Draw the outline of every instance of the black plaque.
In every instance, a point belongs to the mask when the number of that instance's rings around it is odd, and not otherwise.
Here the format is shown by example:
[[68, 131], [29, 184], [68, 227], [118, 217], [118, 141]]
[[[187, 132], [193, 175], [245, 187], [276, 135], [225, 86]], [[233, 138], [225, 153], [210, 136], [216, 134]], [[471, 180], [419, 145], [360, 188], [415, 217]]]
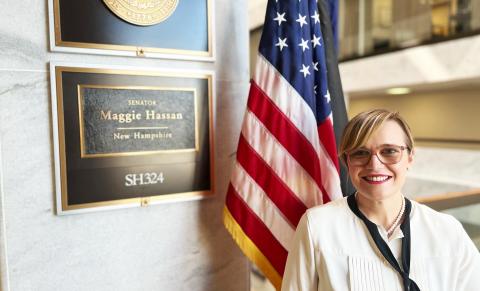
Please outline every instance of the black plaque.
[[52, 70], [55, 74], [55, 84], [52, 97], [55, 113], [54, 121], [58, 134], [56, 153], [58, 160], [57, 195], [58, 213], [78, 212], [86, 210], [147, 204], [167, 200], [180, 200], [202, 197], [213, 193], [213, 185], [211, 93], [212, 79], [211, 74], [153, 72], [149, 71], [119, 70], [58, 66], [53, 65]]
[[195, 88], [126, 87], [113, 87], [86, 85], [79, 85], [79, 92], [79, 117], [81, 136], [82, 157], [107, 156], [150, 153], [168, 151], [180, 151], [197, 150], [196, 93]]
[[84, 0], [80, 1], [64, 0], [49, 0], [51, 12], [53, 16], [50, 23], [51, 41], [52, 50], [79, 52], [91, 51], [95, 53], [116, 54], [124, 52], [125, 55], [153, 56], [167, 56], [193, 59], [198, 58], [213, 59], [212, 23], [212, 0], [180, 0], [171, 15], [159, 23], [145, 26], [137, 25], [119, 17], [101, 0]]

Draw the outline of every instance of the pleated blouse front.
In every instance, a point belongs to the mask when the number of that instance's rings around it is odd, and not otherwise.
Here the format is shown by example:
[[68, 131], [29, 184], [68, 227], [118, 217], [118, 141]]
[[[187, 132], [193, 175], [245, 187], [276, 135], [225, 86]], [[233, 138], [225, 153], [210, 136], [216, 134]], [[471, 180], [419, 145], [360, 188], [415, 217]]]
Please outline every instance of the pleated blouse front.
[[[346, 199], [339, 199], [328, 204], [310, 209], [305, 214], [299, 223], [287, 262], [282, 287], [283, 291], [326, 291], [331, 290], [374, 291], [403, 290], [401, 278], [379, 252], [362, 221], [349, 209]], [[479, 290], [480, 282], [480, 254], [458, 221], [451, 216], [437, 212], [425, 206], [412, 201], [412, 210], [410, 214], [411, 236], [411, 257], [410, 276], [422, 290], [440, 291], [445, 290]], [[397, 259], [400, 259], [403, 234], [398, 228], [389, 240], [384, 229], [379, 226], [379, 231]]]

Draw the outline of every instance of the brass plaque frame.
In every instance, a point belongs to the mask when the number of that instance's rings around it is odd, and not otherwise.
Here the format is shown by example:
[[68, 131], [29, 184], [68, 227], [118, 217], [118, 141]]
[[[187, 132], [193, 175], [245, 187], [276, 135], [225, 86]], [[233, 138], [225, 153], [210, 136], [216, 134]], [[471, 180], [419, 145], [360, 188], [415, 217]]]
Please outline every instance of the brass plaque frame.
[[[200, 26], [205, 33], [205, 39], [196, 39], [174, 40], [185, 34], [180, 31], [174, 31], [169, 27], [162, 30], [162, 26], [173, 25], [167, 21], [176, 22], [174, 26], [178, 29], [198, 29], [198, 23], [189, 28], [178, 19], [188, 19], [189, 13], [193, 13], [189, 7], [179, 6], [189, 4], [180, 1], [177, 8], [181, 8], [178, 13], [185, 14], [168, 20], [151, 26], [158, 27], [160, 31], [145, 32], [146, 27], [127, 22], [116, 15], [101, 1], [89, 0], [103, 11], [108, 9], [108, 13], [104, 11], [103, 15], [97, 16], [99, 8], [93, 13], [88, 14], [94, 19], [108, 15], [107, 24], [114, 27], [105, 27], [105, 31], [122, 31], [122, 33], [111, 34], [108, 38], [100, 36], [101, 40], [87, 40], [76, 37], [69, 39], [62, 38], [62, 23], [71, 22], [71, 27], [84, 27], [86, 23], [93, 21], [79, 20], [68, 17], [62, 20], [61, 13], [61, 0], [49, 0], [49, 23], [50, 47], [52, 51], [64, 52], [128, 56], [206, 61], [215, 61], [214, 4], [214, 0], [202, 0], [206, 6], [205, 11], [206, 15], [202, 15], [205, 19], [205, 23]], [[118, 35], [124, 35], [122, 29], [130, 29], [132, 33], [127, 37], [123, 36], [112, 43], [110, 37], [114, 38]], [[149, 43], [145, 44], [145, 38], [140, 38], [145, 33], [148, 39], [158, 39], [158, 43], [154, 44]], [[198, 43], [206, 44], [206, 48], [187, 48], [193, 43]], [[105, 23], [105, 19], [98, 19], [99, 23]], [[80, 32], [86, 34], [88, 39], [88, 32]], [[87, 7], [92, 5], [84, 5], [81, 7]], [[103, 26], [97, 26], [98, 30]], [[168, 47], [165, 43], [171, 43]], [[189, 16], [194, 19], [197, 17]]]
[[[90, 65], [51, 62], [50, 67], [53, 135], [54, 139], [56, 206], [58, 215], [81, 213], [131, 207], [143, 207], [153, 204], [190, 200], [196, 200], [210, 197], [215, 193], [213, 108], [214, 100], [214, 71], [183, 71], [157, 70], [130, 67]], [[132, 88], [181, 88], [178, 83], [198, 84], [195, 111], [199, 114], [195, 126], [196, 142], [196, 149], [192, 150], [143, 152], [130, 155], [124, 155], [81, 157], [80, 142], [80, 126], [71, 123], [80, 123], [79, 108], [74, 108], [78, 102], [78, 85]], [[161, 173], [165, 175], [166, 185], [141, 185], [130, 192], [120, 187], [128, 179], [121, 172], [139, 174]], [[99, 78], [99, 82], [82, 83], [82, 78]], [[96, 171], [101, 174], [96, 181], [88, 180], [96, 175]], [[139, 84], [147, 82], [154, 83], [158, 81], [159, 85]], [[124, 84], [124, 80], [135, 80], [130, 84]], [[103, 75], [108, 84], [101, 84]], [[90, 185], [98, 188], [88, 192]], [[77, 187], [91, 183], [85, 189]], [[114, 177], [110, 181], [100, 177]], [[183, 191], [166, 191], [179, 188]], [[87, 183], [82, 175], [87, 175]], [[184, 181], [194, 181], [186, 185]], [[121, 189], [117, 191], [109, 189]], [[77, 175], [82, 177], [77, 179]]]

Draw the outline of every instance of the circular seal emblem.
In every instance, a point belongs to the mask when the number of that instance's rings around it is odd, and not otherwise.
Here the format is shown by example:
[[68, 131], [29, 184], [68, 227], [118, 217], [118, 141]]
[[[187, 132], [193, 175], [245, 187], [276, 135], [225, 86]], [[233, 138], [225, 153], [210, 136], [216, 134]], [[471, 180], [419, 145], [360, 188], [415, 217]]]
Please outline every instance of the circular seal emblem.
[[153, 25], [162, 22], [172, 15], [176, 8], [179, 0], [103, 0], [107, 7], [116, 15], [122, 19], [130, 23], [143, 26]]

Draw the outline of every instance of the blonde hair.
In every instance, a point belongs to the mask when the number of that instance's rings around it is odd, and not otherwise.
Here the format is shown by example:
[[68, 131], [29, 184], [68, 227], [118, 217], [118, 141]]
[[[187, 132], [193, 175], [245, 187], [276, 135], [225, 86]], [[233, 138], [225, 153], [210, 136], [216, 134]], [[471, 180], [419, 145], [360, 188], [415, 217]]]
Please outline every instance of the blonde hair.
[[346, 164], [346, 153], [354, 149], [356, 149], [365, 145], [369, 138], [387, 121], [392, 120], [398, 123], [405, 133], [406, 139], [406, 145], [410, 153], [414, 147], [414, 142], [410, 128], [404, 118], [400, 116], [398, 112], [394, 112], [384, 109], [374, 109], [372, 110], [363, 112], [357, 115], [348, 122], [343, 133], [339, 149], [339, 155], [342, 161]]

